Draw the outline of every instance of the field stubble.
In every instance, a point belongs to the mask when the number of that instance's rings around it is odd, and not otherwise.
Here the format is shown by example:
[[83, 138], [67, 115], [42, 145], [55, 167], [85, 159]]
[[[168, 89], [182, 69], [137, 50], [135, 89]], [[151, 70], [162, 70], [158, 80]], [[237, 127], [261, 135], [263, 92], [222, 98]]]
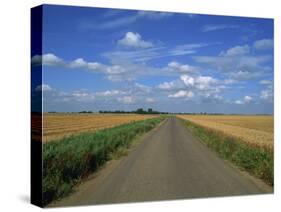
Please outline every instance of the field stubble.
[[237, 138], [251, 145], [256, 146], [260, 146], [269, 148], [273, 148], [274, 142], [274, 133], [273, 135], [274, 127], [274, 120], [273, 116], [256, 116], [222, 115], [179, 115], [178, 117], [192, 122], [206, 128], [210, 128], [210, 129], [219, 131], [223, 133]]
[[92, 132], [103, 129], [110, 128], [120, 125], [124, 124], [143, 120], [158, 117], [155, 115], [147, 115], [125, 114], [47, 114], [47, 113], [43, 115], [43, 142], [47, 142], [60, 139], [64, 137], [70, 136], [76, 134], [87, 132]]

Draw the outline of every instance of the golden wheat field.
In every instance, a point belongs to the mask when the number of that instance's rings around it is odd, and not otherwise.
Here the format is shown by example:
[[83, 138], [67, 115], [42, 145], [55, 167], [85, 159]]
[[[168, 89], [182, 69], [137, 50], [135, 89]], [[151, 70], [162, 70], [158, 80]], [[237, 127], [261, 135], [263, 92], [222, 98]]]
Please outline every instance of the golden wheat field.
[[63, 137], [79, 133], [99, 130], [112, 127], [123, 124], [155, 117], [155, 115], [147, 115], [125, 114], [65, 114], [61, 113], [53, 114], [49, 114], [45, 113], [43, 116], [43, 142], [46, 142], [62, 138]]
[[220, 131], [224, 133], [238, 138], [244, 141], [252, 144], [264, 146], [264, 145], [268, 146], [273, 147], [274, 133], [274, 116], [259, 116], [261, 115], [256, 116], [244, 115], [246, 116], [240, 115], [178, 115], [179, 118], [185, 119], [205, 127]]

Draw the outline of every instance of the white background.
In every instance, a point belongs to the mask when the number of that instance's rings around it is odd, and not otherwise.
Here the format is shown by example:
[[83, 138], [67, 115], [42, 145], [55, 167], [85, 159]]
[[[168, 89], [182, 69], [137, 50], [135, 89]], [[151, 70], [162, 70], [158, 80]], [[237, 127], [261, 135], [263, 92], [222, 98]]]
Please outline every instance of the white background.
[[281, 200], [280, 191], [280, 170], [281, 172], [280, 159], [280, 128], [280, 60], [280, 39], [281, 5], [278, 5], [279, 0], [183, 0], [179, 1], [173, 0], [81, 0], [51, 0], [47, 1], [31, 0], [28, 1], [24, 0], [8, 0], [1, 1], [0, 12], [0, 53], [0, 81], [0, 138], [0, 211], [36, 211], [41, 209], [28, 203], [30, 198], [29, 190], [30, 186], [30, 94], [30, 8], [43, 3], [61, 4], [83, 6], [95, 6], [119, 8], [145, 9], [163, 11], [172, 11], [209, 14], [244, 16], [263, 17], [275, 18], [275, 154], [275, 195], [246, 196], [227, 198], [216, 198], [159, 202], [150, 203], [124, 204], [100, 206], [79, 207], [55, 209], [51, 210], [70, 211], [91, 211], [95, 210], [102, 211], [145, 211], [149, 210], [174, 211], [235, 211], [276, 211]]

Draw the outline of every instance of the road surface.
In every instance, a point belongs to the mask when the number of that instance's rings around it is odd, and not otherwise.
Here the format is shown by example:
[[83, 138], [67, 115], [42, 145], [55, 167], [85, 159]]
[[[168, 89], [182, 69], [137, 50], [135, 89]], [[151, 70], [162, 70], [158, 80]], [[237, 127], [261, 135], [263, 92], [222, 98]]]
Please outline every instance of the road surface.
[[52, 206], [63, 206], [131, 202], [179, 199], [242, 195], [268, 193], [272, 193], [272, 188], [248, 175], [243, 173], [228, 163], [221, 159], [213, 152], [200, 142], [193, 137], [180, 120], [174, 117], [167, 119], [164, 123], [146, 135], [141, 143], [116, 165], [102, 171], [101, 175], [79, 186], [76, 192], [56, 203]]

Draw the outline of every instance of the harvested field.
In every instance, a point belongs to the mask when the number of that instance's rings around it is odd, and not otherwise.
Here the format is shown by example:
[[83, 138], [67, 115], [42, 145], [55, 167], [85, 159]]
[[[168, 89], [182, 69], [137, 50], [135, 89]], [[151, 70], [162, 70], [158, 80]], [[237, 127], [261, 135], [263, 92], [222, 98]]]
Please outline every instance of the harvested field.
[[102, 129], [109, 128], [123, 124], [138, 121], [147, 119], [157, 117], [156, 115], [147, 115], [125, 114], [66, 114], [62, 113], [56, 114], [49, 114], [45, 113], [43, 117], [43, 142], [46, 142], [59, 139], [73, 134], [78, 134], [78, 133], [94, 131]]
[[253, 116], [231, 115], [178, 115], [179, 118], [185, 119], [205, 127], [223, 132], [224, 133], [238, 138], [253, 145], [262, 146], [266, 146], [273, 147], [273, 143], [274, 137], [273, 133], [274, 129], [274, 120], [273, 116]]

